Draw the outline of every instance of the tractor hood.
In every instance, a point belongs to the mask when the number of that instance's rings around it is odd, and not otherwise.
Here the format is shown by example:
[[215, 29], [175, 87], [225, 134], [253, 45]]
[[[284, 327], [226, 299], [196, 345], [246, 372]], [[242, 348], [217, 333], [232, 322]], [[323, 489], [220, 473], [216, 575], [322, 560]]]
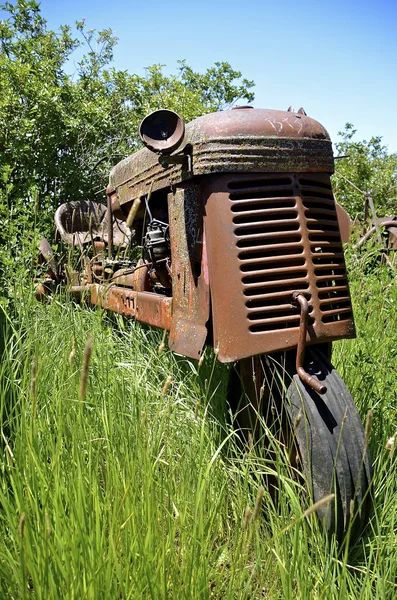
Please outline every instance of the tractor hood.
[[241, 107], [226, 111], [203, 115], [187, 124], [182, 145], [171, 157], [185, 154], [188, 160], [182, 164], [171, 164], [166, 168], [159, 163], [159, 155], [145, 148], [131, 155], [117, 164], [111, 171], [108, 192], [112, 197], [116, 192], [118, 202], [120, 206], [148, 193], [150, 187], [154, 191], [181, 183], [194, 177], [218, 173], [233, 172], [319, 172], [332, 173], [334, 168], [332, 147], [328, 133], [322, 125], [302, 112], [296, 112]]

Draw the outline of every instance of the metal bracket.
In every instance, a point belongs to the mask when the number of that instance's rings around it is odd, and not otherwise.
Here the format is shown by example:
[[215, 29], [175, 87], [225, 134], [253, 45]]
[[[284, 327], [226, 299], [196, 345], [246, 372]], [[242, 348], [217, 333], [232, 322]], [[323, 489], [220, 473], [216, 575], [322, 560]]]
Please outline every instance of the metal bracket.
[[304, 368], [304, 360], [305, 356], [306, 340], [308, 321], [308, 315], [309, 311], [308, 302], [305, 296], [299, 292], [293, 292], [292, 299], [293, 304], [301, 306], [301, 318], [296, 358], [296, 371], [301, 380], [309, 386], [315, 391], [320, 394], [325, 394], [328, 388], [315, 377], [310, 375]]
[[192, 157], [190, 152], [185, 150], [183, 151], [171, 156], [169, 155], [161, 155], [159, 158], [159, 162], [163, 168], [167, 168], [171, 165], [181, 164], [182, 168], [182, 171], [184, 171], [188, 174], [192, 174]]

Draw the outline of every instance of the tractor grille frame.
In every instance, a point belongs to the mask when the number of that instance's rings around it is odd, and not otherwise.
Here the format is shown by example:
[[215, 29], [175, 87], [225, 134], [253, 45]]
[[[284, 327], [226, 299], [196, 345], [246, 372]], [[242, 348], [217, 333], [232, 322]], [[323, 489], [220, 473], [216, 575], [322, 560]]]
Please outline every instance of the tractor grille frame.
[[300, 320], [300, 308], [292, 304], [292, 292], [301, 291], [308, 300], [309, 310], [308, 344], [354, 336], [354, 323], [348, 282], [334, 199], [329, 175], [320, 173], [283, 174], [229, 175], [223, 179], [220, 192], [218, 183], [214, 182], [209, 191], [206, 210], [206, 224], [209, 249], [208, 253], [214, 326], [214, 342], [221, 360], [225, 362], [256, 354], [291, 348], [297, 344]]

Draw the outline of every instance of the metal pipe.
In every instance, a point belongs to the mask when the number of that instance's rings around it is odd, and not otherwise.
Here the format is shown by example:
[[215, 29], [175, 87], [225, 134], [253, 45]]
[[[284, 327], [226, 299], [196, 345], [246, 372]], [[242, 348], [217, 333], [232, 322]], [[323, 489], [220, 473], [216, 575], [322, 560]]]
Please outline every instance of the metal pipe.
[[128, 229], [130, 229], [140, 208], [141, 204], [141, 200], [140, 198], [136, 198], [133, 203], [130, 210], [126, 221], [126, 225]]
[[297, 350], [296, 359], [296, 371], [301, 380], [309, 386], [315, 391], [320, 394], [325, 394], [328, 388], [315, 377], [308, 374], [303, 365], [304, 365], [306, 342], [309, 308], [307, 299], [301, 292], [293, 292], [292, 299], [294, 303], [299, 303], [301, 310], [301, 318]]
[[[357, 249], [366, 242], [376, 230], [375, 226], [372, 226], [364, 235], [353, 247], [353, 249]], [[381, 222], [379, 221], [378, 220], [378, 224], [386, 228], [393, 227], [397, 227], [397, 220], [389, 219], [391, 220]]]

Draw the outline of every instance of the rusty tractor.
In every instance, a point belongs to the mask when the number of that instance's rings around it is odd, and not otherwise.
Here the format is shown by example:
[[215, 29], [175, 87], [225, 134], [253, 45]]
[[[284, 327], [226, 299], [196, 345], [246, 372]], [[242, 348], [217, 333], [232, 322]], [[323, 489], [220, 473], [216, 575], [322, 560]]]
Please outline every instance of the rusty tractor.
[[[213, 348], [219, 361], [233, 364], [229, 398], [244, 436], [257, 438], [270, 428], [289, 452], [292, 469], [304, 476], [315, 503], [328, 496], [332, 499], [316, 511], [326, 530], [341, 537], [349, 530], [352, 537], [359, 536], [367, 521], [370, 505], [371, 464], [363, 426], [351, 396], [330, 361], [332, 341], [356, 336], [342, 243], [348, 235], [349, 219], [334, 199], [330, 178], [335, 166], [330, 138], [322, 125], [306, 115], [304, 109], [283, 111], [238, 107], [203, 116], [186, 125], [173, 111], [159, 110], [144, 118], [139, 132], [145, 146], [113, 167], [107, 189], [107, 205], [88, 201], [64, 203], [55, 214], [57, 237], [81, 255], [81, 269], [67, 269], [66, 278], [70, 293], [79, 299], [167, 331], [171, 351], [198, 360], [207, 345]], [[49, 265], [47, 280], [38, 288], [38, 298], [62, 278], [54, 262], [49, 243], [42, 241], [42, 260]]]

